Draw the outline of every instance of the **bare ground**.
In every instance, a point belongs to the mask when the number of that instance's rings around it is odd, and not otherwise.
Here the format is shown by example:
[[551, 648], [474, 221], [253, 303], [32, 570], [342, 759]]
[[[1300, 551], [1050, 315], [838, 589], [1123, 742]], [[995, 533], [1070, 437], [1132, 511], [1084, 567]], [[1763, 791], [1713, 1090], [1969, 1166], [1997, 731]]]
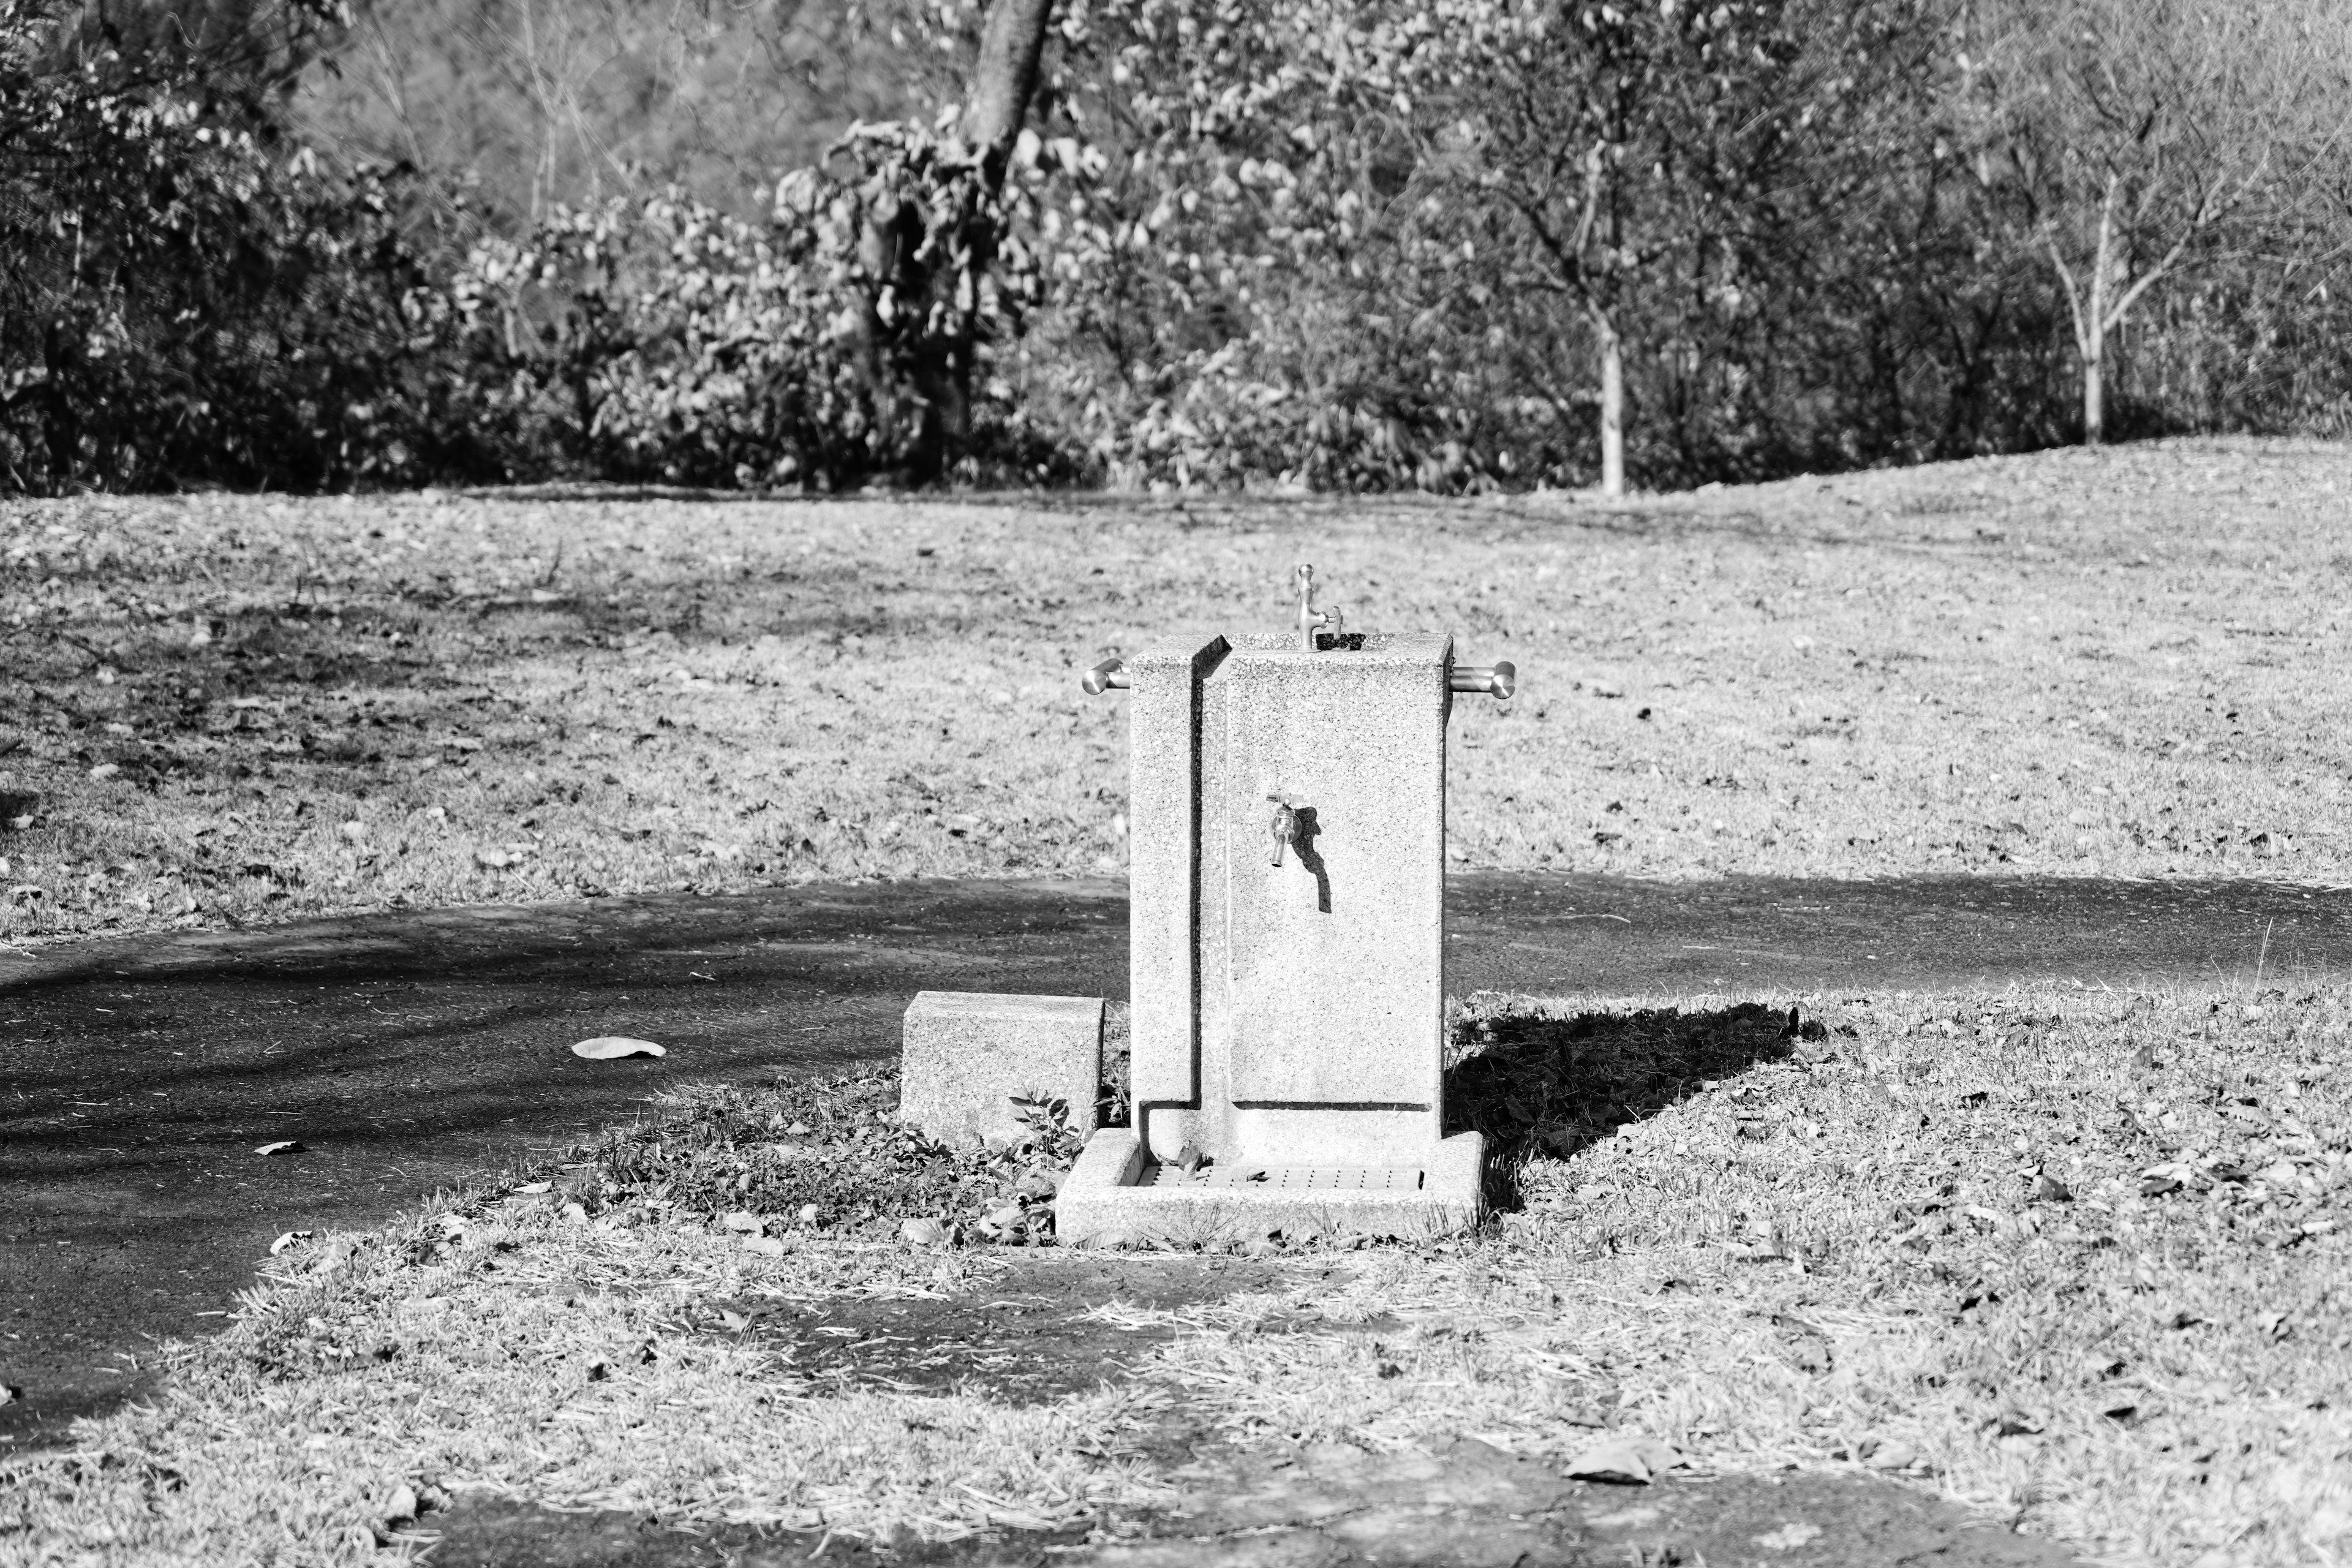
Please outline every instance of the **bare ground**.
[[[600, 1510], [677, 1529], [795, 1531], [876, 1546], [989, 1534], [1091, 1546], [1102, 1564], [1430, 1560], [1437, 1529], [1470, 1561], [1575, 1561], [1562, 1539], [1604, 1562], [1692, 1560], [1854, 1563], [1821, 1489], [1882, 1477], [2101, 1562], [2189, 1568], [2329, 1563], [2352, 1542], [2352, 992], [1896, 995], [1831, 1004], [1793, 1040], [1781, 1013], [1718, 997], [1486, 1001], [1463, 1016], [1450, 1109], [1492, 1134], [1516, 1205], [1480, 1235], [1424, 1248], [1260, 1246], [1250, 1258], [877, 1244], [799, 1218], [804, 1189], [770, 1195], [756, 1241], [713, 1211], [759, 1192], [803, 1089], [737, 1093], [727, 1138], [649, 1128], [617, 1135], [577, 1167], [470, 1192], [379, 1232], [290, 1247], [219, 1339], [165, 1351], [162, 1396], [80, 1427], [76, 1452], [0, 1461], [0, 1556], [118, 1563], [347, 1561], [458, 1524], [465, 1500]], [[1668, 1445], [1694, 1473], [1749, 1488], [1749, 1501], [1706, 1528], [1664, 1486], [1611, 1510], [1561, 1480], [1589, 1445], [1631, 1438]], [[2013, 1555], [1927, 1541], [1938, 1562], [2021, 1563]], [[962, 1363], [938, 1331], [958, 1319], [979, 1331]]]
[[1079, 498], [771, 502], [414, 496], [299, 501], [214, 496], [9, 504], [0, 528], [0, 939], [337, 910], [823, 879], [1116, 871], [1124, 862], [1124, 711], [1076, 689], [1087, 663], [1181, 629], [1276, 626], [1291, 563], [1310, 559], [1354, 626], [1450, 628], [1465, 661], [1516, 660], [1521, 698], [1463, 703], [1454, 723], [1453, 840], [1463, 862], [1693, 878], [1735, 870], [1822, 877], [1961, 870], [2352, 881], [2352, 841], [2341, 826], [2352, 718], [2343, 607], [2352, 579], [2352, 448], [2232, 439], [2061, 452], [1626, 501]]

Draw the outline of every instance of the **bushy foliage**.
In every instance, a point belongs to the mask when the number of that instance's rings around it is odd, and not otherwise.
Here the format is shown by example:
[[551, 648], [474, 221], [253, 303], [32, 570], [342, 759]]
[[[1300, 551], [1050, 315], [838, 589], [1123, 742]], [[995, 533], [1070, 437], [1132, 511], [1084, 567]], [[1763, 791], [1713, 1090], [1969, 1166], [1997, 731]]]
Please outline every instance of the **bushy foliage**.
[[1035, 254], [1015, 219], [1052, 165], [1053, 151], [1025, 141], [1010, 181], [983, 180], [978, 154], [950, 135], [898, 124], [853, 127], [835, 150], [846, 171], [799, 170], [782, 180], [770, 222], [742, 220], [672, 190], [640, 205], [614, 201], [592, 212], [559, 207], [519, 242], [489, 237], [475, 245], [448, 288], [476, 395], [488, 421], [512, 433], [519, 452], [560, 451], [573, 468], [604, 477], [715, 486], [835, 486], [918, 465], [937, 408], [954, 398], [976, 405], [972, 437], [960, 455], [967, 477], [1062, 478], [1051, 451], [1028, 439], [1003, 384], [979, 373], [996, 343], [1017, 333], [1041, 294]]
[[2132, 0], [2068, 0], [2063, 26], [2024, 0], [1960, 8], [1941, 0], [1062, 0], [1047, 81], [1010, 160], [959, 139], [955, 104], [985, 13], [977, 0], [900, 0], [858, 26], [904, 47], [906, 99], [940, 104], [922, 120], [854, 125], [755, 213], [684, 185], [502, 216], [467, 209], [457, 176], [324, 159], [291, 140], [285, 90], [338, 35], [330, 0], [137, 0], [111, 31], [58, 0], [0, 0], [0, 483], [16, 490], [214, 483], [294, 488], [563, 475], [705, 485], [838, 488], [871, 479], [1472, 490], [1589, 482], [1603, 463], [1602, 409], [1622, 404], [1625, 464], [1641, 483], [1675, 484], [2030, 447], [2076, 437], [2095, 348], [2116, 435], [2179, 427], [2341, 429], [2349, 416], [2344, 185], [2312, 9], [2172, 28], [2118, 75], [2084, 16], [2130, 12]]
[[[405, 479], [451, 458], [431, 393], [412, 379], [415, 340], [432, 331], [434, 289], [399, 220], [400, 179], [381, 169], [331, 172], [315, 156], [280, 145], [266, 108], [214, 54], [178, 47], [129, 54], [120, 33], [83, 38], [37, 4], [0, 0], [0, 480], [12, 489], [144, 488], [196, 482], [301, 489]], [[328, 19], [317, 9], [295, 8], [274, 22], [292, 37]], [[268, 50], [233, 54], [249, 63]]]
[[[1447, 0], [1434, 5], [1091, 0], [1073, 9], [1060, 113], [1106, 153], [1108, 170], [1066, 237], [1070, 283], [1024, 392], [1079, 430], [1113, 475], [1155, 484], [1273, 479], [1321, 486], [1465, 489], [1591, 479], [1603, 340], [1621, 345], [1632, 468], [1649, 483], [1681, 483], [2035, 447], [2073, 437], [2077, 377], [2067, 306], [2029, 189], [2014, 176], [2018, 135], [1983, 114], [1990, 21], [1929, 0], [1772, 0], [1706, 5]], [[2180, 288], [2148, 295], [2121, 344], [2124, 432], [2179, 421], [2307, 428], [2339, 422], [2346, 363], [2319, 333], [2301, 338], [2292, 372], [2276, 347], [2295, 312], [2278, 309], [2281, 275], [2304, 268], [2304, 309], [2327, 310], [2325, 161], [2280, 154], [2272, 208], [2191, 247]], [[2097, 38], [2058, 36], [2021, 6], [1996, 26], [2033, 44], [2033, 70], [1999, 89], [2013, 98], [2070, 70], [2089, 85], [2053, 96], [2070, 105], [2095, 91]], [[2284, 137], [2284, 115], [2215, 136]], [[2037, 123], [2042, 135], [2087, 135], [2080, 125]], [[2177, 94], [2167, 112], [2193, 116], [2200, 100]], [[2294, 235], [2293, 261], [2262, 248]]]

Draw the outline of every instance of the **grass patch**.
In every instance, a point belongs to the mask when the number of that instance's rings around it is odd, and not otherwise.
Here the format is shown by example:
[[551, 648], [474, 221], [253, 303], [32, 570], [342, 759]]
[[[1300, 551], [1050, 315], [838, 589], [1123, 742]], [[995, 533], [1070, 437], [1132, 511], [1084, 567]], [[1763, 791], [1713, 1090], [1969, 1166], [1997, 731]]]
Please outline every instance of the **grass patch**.
[[[1077, 1268], [1078, 1252], [877, 1244], [796, 1222], [796, 1206], [891, 1140], [857, 1080], [835, 1086], [814, 1121], [806, 1089], [683, 1107], [565, 1174], [594, 1194], [478, 1194], [391, 1230], [291, 1254], [220, 1340], [176, 1350], [162, 1400], [82, 1427], [78, 1455], [10, 1462], [0, 1488], [0, 1550], [31, 1557], [95, 1549], [109, 1562], [317, 1560], [376, 1528], [398, 1488], [633, 1509], [676, 1521], [754, 1520], [889, 1539], [1010, 1528], [1142, 1529], [1188, 1487], [1213, 1488], [1226, 1460], [1328, 1442], [1399, 1454], [1465, 1435], [1549, 1461], [1614, 1428], [1670, 1441], [1705, 1470], [1850, 1469], [1901, 1478], [2113, 1563], [2301, 1564], [2352, 1548], [2352, 1090], [2344, 1062], [2352, 989], [2205, 994], [2079, 992], [1842, 999], [1784, 1039], [1790, 1001], [1475, 999], [1458, 1011], [1456, 1083], [1514, 1152], [1518, 1205], [1479, 1235], [1425, 1249], [1379, 1247], [1254, 1262], [1262, 1282], [1223, 1298], [1106, 1306], [1093, 1313], [1152, 1331], [1129, 1386], [1019, 1402], [974, 1387], [910, 1394], [814, 1370], [778, 1336], [710, 1330], [764, 1303], [990, 1301], [1013, 1258]], [[769, 1257], [710, 1221], [797, 1121], [824, 1133], [836, 1175], [753, 1184], [788, 1247]]]
[[951, 1149], [898, 1121], [898, 1078], [892, 1072], [780, 1083], [763, 1091], [731, 1086], [696, 1086], [669, 1096], [669, 1113], [653, 1122], [614, 1131], [580, 1163], [563, 1186], [584, 1217], [614, 1216], [626, 1225], [729, 1222], [745, 1236], [767, 1232], [869, 1241], [897, 1240], [906, 1220], [934, 1220], [947, 1240], [1024, 1242], [1051, 1235], [1051, 1200], [1081, 1144], [1060, 1101], [1039, 1106], [1027, 1118], [1031, 1137], [1000, 1147]]
[[1463, 703], [1453, 724], [1452, 840], [1463, 862], [1675, 877], [1994, 871], [2352, 880], [2341, 738], [2352, 718], [2344, 631], [2346, 447], [2305, 442], [2194, 441], [2039, 455], [1600, 504], [1169, 498], [715, 504], [406, 496], [299, 501], [212, 496], [9, 503], [0, 523], [0, 934], [19, 941], [338, 910], [872, 877], [1120, 873], [1125, 855], [1125, 707], [1077, 690], [1086, 665], [1185, 626], [1276, 627], [1291, 563], [1311, 558], [1353, 626], [1450, 629], [1466, 658], [1519, 663], [1519, 700]]

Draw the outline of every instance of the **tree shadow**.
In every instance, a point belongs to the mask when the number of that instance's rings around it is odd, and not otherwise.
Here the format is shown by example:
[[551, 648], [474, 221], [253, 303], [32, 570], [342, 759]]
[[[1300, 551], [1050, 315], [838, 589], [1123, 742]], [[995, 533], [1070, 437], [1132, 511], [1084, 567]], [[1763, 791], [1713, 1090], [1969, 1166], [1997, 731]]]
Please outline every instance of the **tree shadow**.
[[1564, 1158], [1685, 1100], [1707, 1083], [1730, 1078], [1759, 1063], [1787, 1058], [1800, 1036], [1794, 1011], [1753, 1002], [1690, 1013], [1673, 1008], [1557, 1014], [1515, 1008], [1462, 1016], [1454, 1024], [1453, 1051], [1462, 1053], [1444, 1074], [1445, 1131], [1479, 1131], [1487, 1139], [1487, 1203], [1497, 1211], [1522, 1206], [1522, 1171], [1538, 1154]]

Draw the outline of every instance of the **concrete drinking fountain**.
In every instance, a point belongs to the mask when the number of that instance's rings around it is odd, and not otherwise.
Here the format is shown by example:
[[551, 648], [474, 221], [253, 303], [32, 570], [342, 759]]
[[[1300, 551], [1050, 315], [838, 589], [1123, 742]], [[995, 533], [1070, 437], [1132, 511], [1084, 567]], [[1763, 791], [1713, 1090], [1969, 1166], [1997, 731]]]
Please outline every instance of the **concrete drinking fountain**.
[[923, 993], [907, 1016], [902, 1112], [938, 1137], [1013, 1135], [1011, 1097], [1087, 1086], [1084, 1098], [1065, 1094], [1088, 1139], [1055, 1205], [1059, 1239], [1211, 1242], [1313, 1231], [1429, 1235], [1470, 1225], [1479, 1213], [1484, 1141], [1475, 1131], [1444, 1136], [1443, 1094], [1446, 723], [1456, 694], [1511, 695], [1514, 668], [1457, 666], [1450, 636], [1349, 632], [1338, 610], [1315, 606], [1312, 568], [1298, 567], [1291, 632], [1164, 642], [1086, 672], [1088, 692], [1127, 691], [1130, 706], [1130, 1125], [1092, 1128], [1102, 1007], [1094, 1000]]

